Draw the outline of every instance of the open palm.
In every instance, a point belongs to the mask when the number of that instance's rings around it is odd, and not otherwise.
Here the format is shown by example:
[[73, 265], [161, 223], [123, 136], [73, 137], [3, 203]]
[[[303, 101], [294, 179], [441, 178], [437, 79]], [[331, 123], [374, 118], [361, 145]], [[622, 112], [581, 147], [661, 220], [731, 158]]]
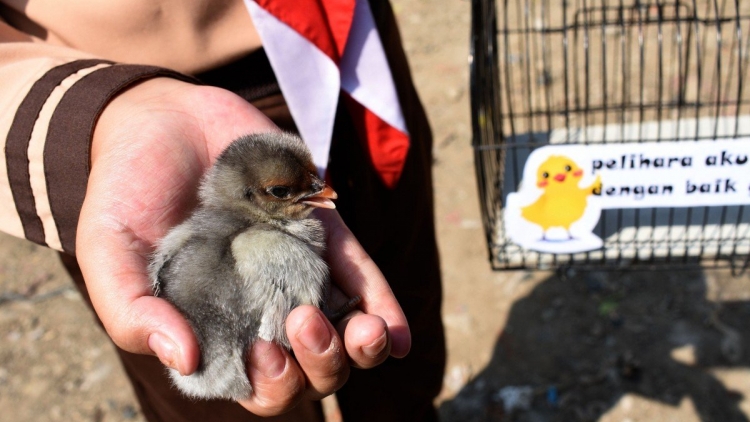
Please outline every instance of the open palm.
[[[199, 179], [221, 152], [233, 139], [249, 133], [278, 130], [265, 116], [242, 99], [223, 89], [197, 86], [165, 78], [158, 78], [139, 84], [116, 97], [106, 108], [99, 120], [94, 135], [90, 178], [78, 228], [76, 253], [95, 309], [110, 336], [119, 347], [133, 353], [156, 354], [161, 361], [187, 375], [196, 370], [200, 355], [195, 337], [187, 321], [167, 301], [152, 296], [147, 273], [148, 257], [158, 239], [184, 219], [196, 204]], [[350, 364], [365, 368], [380, 364], [390, 355], [402, 357], [409, 351], [410, 339], [406, 320], [382, 275], [334, 211], [319, 215], [327, 226], [329, 247], [328, 259], [334, 281], [349, 296], [362, 295], [362, 308], [345, 318], [335, 329], [313, 306], [296, 308], [287, 320], [287, 331], [297, 359], [276, 345], [257, 343], [248, 357], [248, 375], [255, 390], [251, 399], [241, 404], [258, 415], [281, 414], [302, 399], [318, 399], [339, 389], [347, 378]]]

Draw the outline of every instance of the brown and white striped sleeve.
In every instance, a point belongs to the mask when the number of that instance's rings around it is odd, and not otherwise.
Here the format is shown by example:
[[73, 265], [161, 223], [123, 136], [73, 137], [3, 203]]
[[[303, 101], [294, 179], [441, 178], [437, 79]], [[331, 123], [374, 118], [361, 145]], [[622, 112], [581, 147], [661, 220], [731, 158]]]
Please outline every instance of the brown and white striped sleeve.
[[135, 83], [153, 77], [164, 76], [195, 82], [190, 77], [160, 67], [118, 64], [90, 57], [83, 53], [65, 48], [26, 42], [0, 42], [0, 143], [4, 144], [3, 153], [0, 159], [0, 230], [71, 254], [75, 254], [75, 236], [78, 218], [85, 194], [89, 171], [89, 158], [91, 138], [97, 118], [110, 99], [119, 92]]

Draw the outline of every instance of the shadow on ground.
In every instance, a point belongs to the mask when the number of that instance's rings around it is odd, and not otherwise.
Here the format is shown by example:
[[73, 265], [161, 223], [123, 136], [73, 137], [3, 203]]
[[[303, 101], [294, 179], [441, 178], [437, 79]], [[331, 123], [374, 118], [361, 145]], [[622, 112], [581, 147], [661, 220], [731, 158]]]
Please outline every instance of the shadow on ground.
[[[706, 274], [699, 270], [684, 271], [625, 272], [579, 272], [563, 279], [555, 275], [541, 282], [529, 295], [514, 304], [506, 326], [496, 343], [490, 363], [451, 400], [443, 403], [440, 408], [442, 419], [447, 422], [496, 421], [596, 421], [626, 394], [631, 393], [659, 402], [676, 406], [686, 397], [691, 399], [701, 421], [749, 421], [737, 406], [743, 395], [729, 390], [710, 373], [711, 368], [750, 367], [750, 301], [720, 300], [750, 288], [749, 278], [721, 277], [723, 281], [707, 283]], [[531, 401], [528, 407], [506, 411], [508, 394], [523, 392], [522, 385]]]

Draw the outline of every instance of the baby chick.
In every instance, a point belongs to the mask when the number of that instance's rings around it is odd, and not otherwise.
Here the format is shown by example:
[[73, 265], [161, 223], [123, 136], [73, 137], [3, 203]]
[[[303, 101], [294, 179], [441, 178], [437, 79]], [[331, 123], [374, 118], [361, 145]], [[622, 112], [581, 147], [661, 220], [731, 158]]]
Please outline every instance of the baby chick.
[[592, 185], [584, 188], [578, 186], [584, 171], [569, 157], [552, 155], [541, 164], [537, 171], [537, 186], [545, 191], [534, 203], [520, 209], [522, 215], [525, 219], [542, 227], [543, 231], [542, 239], [546, 241], [546, 231], [553, 227], [563, 227], [568, 233], [568, 238], [573, 238], [570, 232], [570, 226], [582, 217], [586, 209], [588, 196], [592, 194], [599, 194], [601, 190], [601, 180], [599, 175]]
[[199, 368], [192, 375], [184, 376], [170, 369], [171, 379], [181, 391], [194, 398], [247, 399], [252, 392], [245, 365], [249, 350], [257, 338], [275, 342], [286, 347], [290, 346], [285, 330], [285, 321], [292, 308], [304, 304], [322, 307], [330, 285], [328, 267], [321, 257], [325, 244], [325, 231], [318, 220], [305, 218], [315, 207], [333, 209], [336, 193], [318, 177], [309, 151], [299, 138], [286, 134], [268, 133], [242, 137], [230, 144], [203, 179], [199, 191], [200, 205], [185, 222], [173, 228], [158, 244], [149, 268], [154, 293], [175, 305], [192, 325], [201, 349]]

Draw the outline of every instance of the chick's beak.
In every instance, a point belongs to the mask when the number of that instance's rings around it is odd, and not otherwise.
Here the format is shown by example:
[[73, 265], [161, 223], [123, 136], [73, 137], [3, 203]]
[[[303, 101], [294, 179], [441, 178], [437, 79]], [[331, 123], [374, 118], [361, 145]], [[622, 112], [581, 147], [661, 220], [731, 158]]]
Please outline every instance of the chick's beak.
[[335, 209], [336, 207], [332, 200], [337, 198], [337, 194], [330, 186], [326, 185], [321, 191], [304, 197], [302, 198], [301, 202], [309, 206], [330, 209]]

